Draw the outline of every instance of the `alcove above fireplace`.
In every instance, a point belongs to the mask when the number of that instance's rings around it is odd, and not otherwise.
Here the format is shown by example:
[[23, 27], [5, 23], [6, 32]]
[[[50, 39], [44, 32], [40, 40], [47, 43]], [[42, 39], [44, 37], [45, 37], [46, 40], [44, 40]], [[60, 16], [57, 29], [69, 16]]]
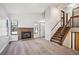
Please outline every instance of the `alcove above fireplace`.
[[24, 39], [33, 38], [33, 28], [19, 28], [18, 31], [18, 38], [20, 39]]

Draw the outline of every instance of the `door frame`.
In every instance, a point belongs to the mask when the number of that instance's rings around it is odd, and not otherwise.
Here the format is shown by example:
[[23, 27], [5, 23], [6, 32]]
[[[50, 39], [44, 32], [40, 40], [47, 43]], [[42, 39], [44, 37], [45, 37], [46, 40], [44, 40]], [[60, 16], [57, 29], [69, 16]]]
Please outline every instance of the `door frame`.
[[65, 13], [62, 9], [61, 12], [61, 22], [63, 22], [63, 24], [61, 24], [64, 28], [65, 24]]

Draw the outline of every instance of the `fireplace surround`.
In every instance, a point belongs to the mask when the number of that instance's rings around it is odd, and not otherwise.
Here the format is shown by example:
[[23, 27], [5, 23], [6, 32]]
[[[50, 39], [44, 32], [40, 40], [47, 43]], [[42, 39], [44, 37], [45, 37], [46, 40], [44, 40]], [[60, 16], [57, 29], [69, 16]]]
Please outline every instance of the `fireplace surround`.
[[18, 28], [18, 39], [24, 39], [33, 38], [33, 28]]

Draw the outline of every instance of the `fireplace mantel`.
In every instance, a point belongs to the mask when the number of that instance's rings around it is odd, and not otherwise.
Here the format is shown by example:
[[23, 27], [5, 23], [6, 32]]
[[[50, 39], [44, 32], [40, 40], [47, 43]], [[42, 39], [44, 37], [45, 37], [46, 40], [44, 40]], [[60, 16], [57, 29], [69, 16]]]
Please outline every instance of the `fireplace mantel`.
[[22, 39], [22, 34], [20, 33], [25, 32], [31, 32], [31, 38], [33, 38], [33, 28], [18, 28], [18, 38], [21, 39]]

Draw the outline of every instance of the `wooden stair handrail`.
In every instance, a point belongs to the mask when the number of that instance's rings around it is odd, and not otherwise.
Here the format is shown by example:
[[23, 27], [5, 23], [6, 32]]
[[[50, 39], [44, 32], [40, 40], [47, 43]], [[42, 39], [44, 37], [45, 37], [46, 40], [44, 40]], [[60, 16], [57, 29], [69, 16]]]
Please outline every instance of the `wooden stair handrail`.
[[67, 26], [71, 20], [71, 17], [69, 20], [63, 28], [62, 27], [61, 34], [62, 34], [64, 30]]
[[70, 18], [75, 18], [79, 17], [79, 15], [75, 15], [77, 16], [73, 16]]

